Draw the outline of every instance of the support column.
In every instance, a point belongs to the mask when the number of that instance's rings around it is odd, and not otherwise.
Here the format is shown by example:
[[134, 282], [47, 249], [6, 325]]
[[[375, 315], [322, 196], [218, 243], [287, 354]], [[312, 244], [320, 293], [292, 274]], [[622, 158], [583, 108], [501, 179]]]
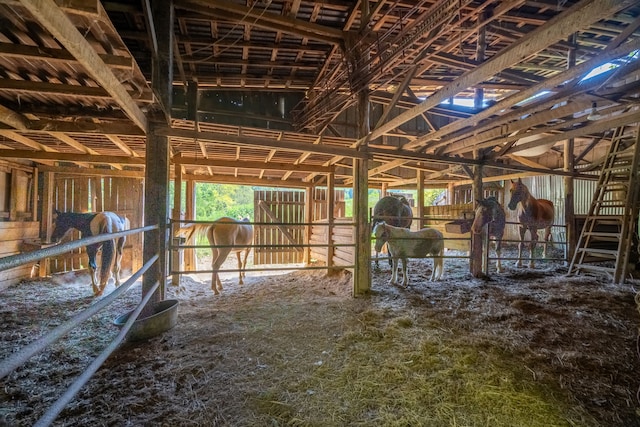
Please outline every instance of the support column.
[[146, 145], [144, 216], [144, 226], [158, 224], [159, 229], [145, 233], [144, 238], [143, 260], [144, 264], [158, 252], [160, 259], [144, 274], [142, 289], [143, 295], [147, 293], [156, 281], [160, 281], [160, 288], [151, 299], [150, 303], [157, 302], [165, 298], [166, 273], [167, 269], [168, 227], [167, 229], [169, 198], [168, 186], [169, 180], [169, 139], [165, 136], [157, 136], [154, 132], [157, 127], [165, 125], [163, 116], [159, 122], [158, 117], [149, 117], [149, 126]]
[[326, 252], [327, 260], [328, 274], [333, 274], [337, 272], [331, 268], [334, 264], [333, 257], [334, 259], [335, 250], [333, 237], [334, 233], [334, 224], [335, 220], [334, 216], [335, 198], [335, 174], [332, 172], [327, 175], [327, 193], [326, 197], [327, 209], [327, 254]]
[[416, 215], [418, 219], [417, 228], [420, 229], [424, 228], [424, 216], [425, 200], [424, 193], [425, 185], [424, 181], [425, 177], [425, 172], [422, 170], [417, 170], [417, 186]]
[[[195, 220], [195, 211], [196, 207], [195, 192], [195, 186], [196, 182], [191, 179], [187, 181], [186, 188], [186, 208], [185, 219], [190, 220]], [[186, 270], [194, 270], [196, 266], [195, 257], [195, 251], [192, 247], [184, 250], [184, 261]]]
[[163, 2], [155, 1], [151, 2], [152, 21], [150, 30], [156, 35], [157, 47], [152, 59], [152, 89], [159, 102], [151, 106], [148, 121], [145, 162], [145, 179], [144, 220], [145, 226], [157, 224], [160, 229], [144, 233], [143, 262], [147, 262], [158, 252], [159, 260], [144, 274], [142, 284], [142, 295], [147, 294], [157, 280], [161, 284], [141, 314], [142, 318], [151, 314], [154, 303], [166, 298], [167, 253], [169, 238], [167, 225], [169, 216], [169, 184], [170, 150], [168, 137], [155, 135], [155, 129], [170, 125], [173, 82], [173, 46], [172, 39], [174, 19], [173, 0]]
[[[182, 176], [181, 153], [177, 153], [174, 157], [174, 203], [171, 217], [175, 220], [182, 220], [182, 215], [181, 209], [182, 205]], [[183, 251], [176, 249], [171, 252], [171, 270], [182, 270], [184, 266], [180, 256]], [[174, 244], [179, 243], [180, 239], [175, 237], [179, 228], [183, 225], [179, 222], [174, 222], [169, 233]], [[178, 287], [180, 280], [180, 274], [172, 274], [171, 284]]]
[[[310, 244], [312, 235], [312, 223], [316, 218], [313, 217], [314, 207], [314, 200], [315, 186], [308, 186], [305, 190], [305, 221], [307, 224], [305, 227], [305, 233], [304, 242], [306, 245]], [[303, 262], [308, 266], [311, 262], [311, 248], [307, 246], [304, 249], [304, 253]]]
[[[475, 277], [480, 277], [483, 273], [482, 269], [485, 256], [483, 249], [482, 234], [471, 233], [470, 273]], [[474, 204], [483, 198], [482, 165], [476, 165], [473, 169], [473, 180], [472, 184], [473, 202]], [[479, 159], [479, 153], [476, 151], [474, 158]]]
[[[563, 176], [564, 196], [565, 203], [564, 205], [566, 229], [565, 241], [567, 242], [565, 246], [565, 258], [568, 260], [572, 259], [577, 243], [577, 235], [575, 223], [574, 186], [574, 180], [572, 176]], [[564, 144], [564, 170], [568, 172], [574, 172], [574, 139], [567, 139]], [[567, 38], [571, 47], [568, 52], [567, 63], [568, 68], [575, 66], [576, 60], [576, 33]]]

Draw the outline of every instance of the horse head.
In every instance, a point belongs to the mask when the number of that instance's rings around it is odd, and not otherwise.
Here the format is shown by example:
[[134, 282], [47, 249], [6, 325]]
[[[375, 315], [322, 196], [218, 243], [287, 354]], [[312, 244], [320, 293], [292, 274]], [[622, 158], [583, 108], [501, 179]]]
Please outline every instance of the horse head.
[[474, 220], [471, 227], [472, 232], [475, 234], [481, 233], [483, 226], [491, 221], [493, 216], [490, 202], [484, 199], [476, 200], [476, 208], [474, 214]]
[[374, 226], [373, 233], [376, 239], [375, 248], [376, 252], [380, 252], [383, 246], [388, 239], [389, 235], [385, 221], [381, 221]]
[[529, 194], [527, 187], [523, 183], [519, 177], [517, 181], [511, 180], [510, 197], [510, 201], [508, 205], [510, 210], [515, 210], [518, 203], [527, 199]]
[[51, 240], [54, 242], [58, 242], [61, 238], [65, 236], [70, 229], [73, 228], [73, 224], [71, 220], [72, 219], [70, 213], [65, 213], [55, 210], [54, 213], [55, 216], [53, 225], [54, 229], [51, 236]]

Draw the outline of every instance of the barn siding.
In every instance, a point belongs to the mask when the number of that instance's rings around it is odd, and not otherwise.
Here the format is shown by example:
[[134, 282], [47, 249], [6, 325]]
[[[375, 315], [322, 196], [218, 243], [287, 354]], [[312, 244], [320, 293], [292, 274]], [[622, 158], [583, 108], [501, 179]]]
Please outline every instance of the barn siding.
[[[56, 175], [54, 189], [54, 208], [62, 212], [76, 212], [81, 213], [88, 212], [111, 211], [127, 217], [131, 224], [131, 228], [137, 228], [142, 226], [143, 218], [143, 180], [138, 178], [95, 177]], [[50, 259], [50, 273], [62, 272], [86, 268], [88, 264], [85, 248], [82, 248]], [[142, 264], [142, 235], [136, 234], [127, 237], [122, 262], [123, 271], [134, 271], [140, 268]], [[74, 230], [71, 235], [74, 240], [80, 238], [80, 233]]]
[[262, 191], [254, 191], [254, 235], [254, 265], [287, 264], [304, 262], [304, 251], [302, 247], [272, 247], [276, 245], [303, 245], [305, 240], [305, 226], [296, 224], [305, 224], [305, 191], [264, 190]]
[[[15, 222], [0, 222], [0, 236], [3, 236], [0, 240], [0, 257], [4, 257], [21, 253], [24, 248], [25, 241], [35, 240], [39, 240], [39, 222]], [[0, 272], [0, 291], [19, 282], [20, 280], [31, 277], [33, 265], [24, 265]]]

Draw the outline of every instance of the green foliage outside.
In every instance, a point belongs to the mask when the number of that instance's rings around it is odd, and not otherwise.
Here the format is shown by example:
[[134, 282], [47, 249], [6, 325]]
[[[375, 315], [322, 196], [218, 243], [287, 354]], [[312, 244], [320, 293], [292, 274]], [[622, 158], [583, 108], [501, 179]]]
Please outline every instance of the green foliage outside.
[[[424, 191], [424, 197], [425, 205], [428, 206], [433, 205], [436, 200], [440, 197], [445, 190], [443, 189], [428, 189]], [[345, 216], [349, 217], [353, 217], [353, 191], [350, 189], [345, 189]], [[381, 190], [374, 190], [370, 189], [368, 192], [368, 207], [370, 211], [375, 205], [380, 198]], [[403, 190], [402, 193], [409, 193], [413, 195], [414, 201], [417, 197], [417, 190]]]
[[253, 194], [254, 188], [250, 186], [233, 185], [229, 184], [196, 183], [196, 220], [214, 220], [224, 216], [239, 219], [247, 217], [252, 221], [254, 217], [254, 198]]
[[[196, 183], [196, 220], [215, 220], [221, 217], [226, 216], [239, 219], [247, 217], [253, 221], [254, 217], [254, 190], [262, 188], [257, 187], [227, 184]], [[426, 189], [424, 193], [425, 206], [433, 205], [445, 190], [441, 189]], [[353, 190], [348, 187], [345, 191], [345, 214], [348, 218], [353, 216]], [[368, 194], [368, 206], [371, 210], [380, 198], [381, 190], [369, 189]], [[170, 207], [172, 207], [174, 194], [173, 182], [170, 182]], [[416, 198], [416, 190], [407, 190], [403, 192], [412, 194], [414, 199]], [[183, 198], [181, 211], [185, 212], [186, 203]], [[183, 183], [183, 194], [186, 194], [186, 183]]]

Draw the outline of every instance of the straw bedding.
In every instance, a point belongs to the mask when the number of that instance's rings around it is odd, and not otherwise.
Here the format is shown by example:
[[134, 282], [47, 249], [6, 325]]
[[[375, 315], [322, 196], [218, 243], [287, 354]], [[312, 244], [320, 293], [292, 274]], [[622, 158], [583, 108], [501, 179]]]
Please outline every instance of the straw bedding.
[[[636, 348], [639, 320], [635, 282], [617, 286], [596, 277], [563, 277], [566, 270], [561, 264], [541, 263], [536, 270], [507, 266], [507, 271], [484, 280], [470, 277], [465, 261], [446, 260], [444, 280], [429, 283], [431, 260], [410, 260], [411, 283], [408, 289], [387, 285], [391, 273], [385, 262], [373, 272], [371, 293], [352, 299], [350, 275], [345, 272], [329, 277], [322, 272], [296, 272], [268, 277], [249, 274], [244, 285], [238, 287], [235, 273], [224, 280], [225, 290], [215, 298], [208, 283], [185, 276], [179, 286], [168, 287], [168, 297], [180, 299], [178, 325], [171, 330], [144, 343], [122, 345], [59, 416], [54, 425], [280, 426], [640, 426], [637, 396], [640, 364]], [[4, 425], [32, 425], [113, 337], [119, 331], [111, 322], [141, 299], [139, 288], [43, 353], [4, 379], [0, 397], [0, 414]], [[46, 281], [27, 281], [0, 294], [0, 357], [6, 357], [93, 301], [86, 276], [71, 273]]]

